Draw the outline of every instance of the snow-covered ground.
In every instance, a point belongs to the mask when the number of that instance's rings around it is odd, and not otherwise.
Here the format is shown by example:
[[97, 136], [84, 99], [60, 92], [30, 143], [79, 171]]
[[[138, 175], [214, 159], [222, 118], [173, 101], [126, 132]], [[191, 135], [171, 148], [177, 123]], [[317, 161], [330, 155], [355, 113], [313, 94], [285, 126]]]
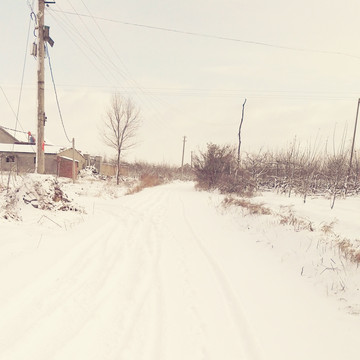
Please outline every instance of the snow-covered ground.
[[[127, 197], [125, 187], [116, 188], [106, 180], [81, 179], [75, 184], [61, 179], [64, 201], [57, 204], [45, 200], [53, 196], [54, 183], [49, 178], [32, 175], [22, 180], [26, 186], [13, 194], [15, 200], [7, 207], [8, 219], [1, 218], [0, 264], [0, 360], [89, 360], [110, 359], [197, 360], [212, 359], [237, 360], [358, 359], [360, 286], [360, 271], [340, 254], [335, 243], [345, 236], [355, 246], [359, 231], [357, 212], [360, 208], [360, 198], [339, 199], [332, 211], [327, 200], [316, 198], [303, 203], [300, 199], [265, 193], [250, 201], [263, 203], [272, 210], [273, 215], [249, 215], [245, 208], [221, 206], [223, 197], [215, 193], [197, 192], [191, 182], [178, 182], [151, 188]], [[311, 224], [311, 230], [301, 230], [297, 223], [281, 225], [282, 219], [290, 215]], [[45, 201], [33, 200], [35, 183], [38, 188], [37, 194]], [[6, 198], [2, 190], [0, 199], [2, 207]], [[14, 187], [20, 180], [12, 180]]]

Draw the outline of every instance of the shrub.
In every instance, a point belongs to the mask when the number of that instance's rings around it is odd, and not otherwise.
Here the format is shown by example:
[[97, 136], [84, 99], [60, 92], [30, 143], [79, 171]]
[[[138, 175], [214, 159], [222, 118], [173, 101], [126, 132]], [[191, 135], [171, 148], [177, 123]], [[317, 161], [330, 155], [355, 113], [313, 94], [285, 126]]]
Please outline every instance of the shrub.
[[221, 146], [209, 143], [205, 152], [201, 152], [193, 157], [195, 175], [198, 188], [205, 189], [210, 189], [219, 188], [220, 185], [226, 183], [226, 179], [232, 172], [235, 168], [235, 152], [234, 148], [229, 146], [230, 145]]

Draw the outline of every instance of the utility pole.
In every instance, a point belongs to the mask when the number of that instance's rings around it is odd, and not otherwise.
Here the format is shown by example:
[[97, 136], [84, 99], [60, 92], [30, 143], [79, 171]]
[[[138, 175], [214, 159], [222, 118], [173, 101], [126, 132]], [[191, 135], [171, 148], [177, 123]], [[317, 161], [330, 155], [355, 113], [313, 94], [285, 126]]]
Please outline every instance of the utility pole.
[[37, 149], [36, 158], [36, 172], [39, 174], [45, 174], [44, 137], [45, 113], [44, 95], [45, 91], [45, 82], [44, 59], [45, 56], [44, 27], [45, 0], [38, 0], [38, 12], [37, 16], [38, 24], [38, 50], [37, 48], [38, 64], [37, 77], [38, 81], [37, 108], [37, 132], [36, 151]]
[[75, 140], [73, 137], [72, 142], [72, 180], [74, 184], [75, 182], [76, 177], [75, 170]]
[[237, 157], [238, 169], [240, 165], [240, 158], [241, 140], [241, 130], [244, 118], [244, 108], [247, 100], [245, 97], [245, 100], [242, 106], [242, 114], [240, 123], [238, 133], [238, 150]]
[[360, 103], [360, 99], [358, 99], [357, 109], [356, 113], [356, 117], [355, 121], [353, 137], [351, 151], [349, 165], [348, 174], [349, 176], [351, 171], [352, 165], [352, 161], [354, 149], [355, 141], [357, 126], [359, 110]]
[[38, 45], [37, 49], [38, 65], [37, 75], [38, 83], [37, 90], [38, 88], [37, 99], [37, 130], [36, 153], [36, 172], [40, 174], [45, 174], [45, 149], [44, 128], [46, 119], [45, 112], [45, 69], [44, 65], [45, 59], [45, 42], [48, 42], [52, 47], [54, 42], [49, 35], [49, 27], [44, 25], [45, 5], [56, 3], [53, 1], [38, 0], [37, 28], [38, 28]]
[[182, 156], [181, 171], [182, 176], [183, 174], [183, 170], [184, 160], [185, 146], [186, 140], [186, 136], [184, 136], [183, 139], [183, 145]]

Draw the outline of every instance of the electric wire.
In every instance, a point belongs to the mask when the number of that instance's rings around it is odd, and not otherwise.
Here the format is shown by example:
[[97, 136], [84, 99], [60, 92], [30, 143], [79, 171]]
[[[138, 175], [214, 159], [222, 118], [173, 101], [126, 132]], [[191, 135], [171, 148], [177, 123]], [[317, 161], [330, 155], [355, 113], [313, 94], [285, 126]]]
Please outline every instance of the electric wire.
[[[144, 88], [147, 94], [152, 94], [171, 97], [193, 97], [226, 98], [234, 98], [244, 97], [245, 95], [250, 96], [253, 98], [271, 98], [292, 99], [331, 100], [352, 100], [359, 97], [357, 92], [349, 92], [345, 93], [341, 92], [321, 91], [308, 91], [278, 90], [250, 89], [200, 88], [153, 87], [148, 88]], [[84, 88], [85, 90], [94, 89], [94, 92], [99, 89], [103, 91], [111, 93], [113, 90], [112, 86], [84, 84], [83, 85], [77, 84], [64, 83], [60, 84], [57, 84], [57, 87], [72, 89]], [[133, 87], [126, 87], [125, 91], [130, 94], [137, 89]]]
[[[110, 70], [108, 66], [104, 66], [104, 58], [101, 57], [101, 50], [100, 52], [95, 49], [85, 37], [86, 36], [82, 35], [83, 31], [74, 25], [76, 24], [69, 20], [67, 14], [62, 18], [54, 16], [49, 11], [49, 15], [55, 20], [68, 36], [79, 50], [81, 51], [97, 70], [104, 78], [107, 82], [113, 82], [114, 79], [110, 79], [101, 69], [105, 69], [106, 71]], [[81, 44], [86, 47], [87, 50], [92, 54], [93, 58], [98, 59], [101, 64], [101, 68], [96, 65], [92, 59], [81, 46]], [[61, 8], [60, 7], [57, 3], [57, 7]], [[61, 21], [64, 23], [62, 25]], [[106, 58], [105, 62], [107, 62]]]
[[[152, 94], [150, 93], [135, 80], [131, 75], [125, 64], [122, 60], [118, 53], [115, 49], [111, 42], [105, 34], [101, 27], [100, 26], [97, 20], [93, 15], [86, 4], [83, 0], [81, 0], [82, 3], [85, 8], [94, 22], [102, 36], [105, 40], [123, 67], [125, 71], [125, 75], [129, 78], [129, 82], [142, 93], [145, 95], [149, 95], [152, 96]], [[159, 100], [159, 99], [153, 96], [154, 100]]]
[[[15, 111], [10, 102], [2, 86], [0, 84], [0, 88], [4, 96], [6, 101], [10, 108], [16, 120], [16, 116], [17, 116]], [[12, 130], [14, 130], [13, 128]]]
[[[22, 95], [24, 79], [27, 60], [27, 55], [29, 39], [30, 30], [32, 19], [31, 15], [30, 17], [29, 24], [27, 33], [27, 37], [25, 49], [25, 53], [22, 71], [22, 74], [20, 88], [17, 107], [17, 110], [15, 111], [10, 102], [2, 86], [0, 86], [2, 92], [15, 118], [15, 124], [14, 129], [11, 129], [11, 131], [14, 131], [14, 135], [15, 139], [18, 132], [25, 133], [26, 133], [23, 128], [19, 119], [20, 109], [22, 99]], [[17, 130], [19, 125], [22, 130], [23, 131]], [[29, 1], [27, 5], [30, 5]], [[14, 148], [14, 143], [12, 147]]]
[[34, 6], [35, 0], [31, 1], [33, 2], [31, 4], [29, 0], [27, 0], [27, 4], [29, 7], [32, 13], [34, 13]]
[[24, 82], [25, 72], [27, 60], [28, 46], [29, 40], [30, 30], [32, 19], [31, 14], [28, 27], [27, 36], [26, 42], [24, 59], [22, 72], [21, 83], [19, 94], [17, 109], [16, 115], [16, 119], [14, 136], [15, 138], [16, 131], [19, 121], [20, 108], [22, 97], [23, 84]]
[[[104, 46], [99, 45], [97, 34], [93, 34], [90, 28], [82, 21], [80, 21], [95, 42], [95, 46], [88, 41], [80, 41], [78, 46], [84, 54], [90, 50], [94, 55], [92, 63], [103, 61], [102, 65], [107, 64], [106, 71], [110, 73], [113, 80], [117, 82], [118, 75], [129, 84], [133, 86], [129, 88], [123, 85], [120, 87], [125, 93], [129, 93], [129, 90], [134, 92], [137, 98], [143, 98], [147, 101], [150, 97], [155, 100], [155, 95], [203, 97], [238, 97], [239, 93], [232, 93], [226, 90], [217, 90], [204, 91], [197, 89], [179, 89], [170, 91], [162, 89], [150, 89], [142, 88], [135, 80], [131, 79], [129, 72], [120, 70], [111, 57], [104, 50]], [[68, 36], [75, 42], [72, 38], [81, 38], [79, 35], [79, 27], [75, 26], [68, 15], [75, 15], [79, 18], [84, 17], [91, 18], [110, 47], [125, 70], [127, 70], [112, 45], [103, 32], [99, 24], [99, 20], [119, 23], [125, 25], [135, 26], [153, 30], [166, 31], [181, 34], [237, 42], [270, 47], [286, 50], [347, 56], [360, 59], [359, 56], [339, 52], [331, 51], [315, 50], [291, 47], [281, 46], [273, 44], [237, 39], [179, 30], [144, 25], [103, 18], [92, 14], [82, 0], [81, 1], [90, 15], [85, 15], [74, 9], [73, 13], [66, 11], [54, 9], [50, 9], [49, 14], [55, 19], [61, 19], [71, 26], [65, 26], [72, 34]], [[252, 98], [263, 99], [279, 98], [286, 100], [303, 100], [314, 99], [313, 94], [303, 93], [291, 94], [272, 91], [263, 91], [252, 90]], [[336, 94], [315, 95], [315, 100], [348, 100], [348, 97], [343, 96]], [[171, 117], [168, 117], [169, 120], [156, 119], [161, 125], [159, 130], [161, 131], [163, 126], [171, 127]], [[250, 94], [247, 92], [246, 94], [240, 93], [241, 97], [245, 97]], [[157, 99], [158, 102], [167, 103], [162, 99]], [[177, 112], [182, 109], [169, 109]], [[58, 16], [53, 16], [56, 11]], [[98, 47], [102, 51], [97, 51]]]
[[[140, 90], [140, 91], [145, 93], [143, 89], [130, 74], [125, 64], [122, 60], [117, 52], [102, 29], [101, 28], [95, 17], [94, 17], [87, 6], [83, 0], [81, 0], [81, 1], [83, 5], [86, 9], [102, 36], [105, 40], [117, 58], [124, 69], [124, 74], [120, 73], [128, 83], [133, 86]], [[92, 36], [100, 46], [103, 50], [103, 48], [92, 33], [91, 34]], [[114, 65], [116, 70], [120, 70], [118, 66], [117, 66], [111, 61]], [[107, 58], [108, 56], [111, 60], [111, 57], [107, 55]], [[106, 53], [106, 51], [103, 52]]]
[[61, 122], [64, 133], [68, 141], [71, 142], [70, 138], [69, 138], [65, 127], [61, 110], [58, 97], [56, 86], [54, 78], [52, 66], [51, 61], [50, 54], [48, 50], [48, 46], [45, 46], [46, 52], [48, 59], [50, 72], [54, 90], [57, 106]]
[[[106, 51], [102, 46], [95, 36], [88, 27], [79, 15], [79, 17], [82, 24], [86, 31], [90, 34], [91, 38], [95, 40], [96, 47], [93, 46], [77, 27], [69, 20], [67, 22], [74, 31], [74, 35], [81, 39], [82, 42], [101, 63], [103, 67], [105, 62], [108, 66], [104, 68], [109, 72], [111, 76], [114, 81], [114, 85], [118, 83], [111, 70], [111, 69], [116, 71], [121, 77], [123, 81], [128, 81], [127, 77], [117, 66], [112, 59], [106, 52]], [[78, 12], [74, 7], [69, 0], [66, 0], [73, 9], [76, 14]], [[101, 49], [99, 52], [97, 48]]]
[[[241, 42], [256, 45], [260, 45], [279, 48], [280, 49], [298, 51], [302, 51], [324, 53], [335, 55], [342, 55], [356, 58], [360, 58], [360, 57], [353, 55], [339, 52], [331, 51], [315, 50], [300, 48], [282, 46], [261, 42], [257, 42], [232, 38], [228, 38], [220, 36], [216, 36], [200, 33], [164, 28], [133, 23], [110, 19], [93, 15], [86, 6], [82, 0], [81, 1], [87, 10], [89, 15], [78, 12], [72, 13], [67, 11], [66, 13], [70, 15], [75, 15], [79, 17], [83, 16], [84, 17], [91, 18], [98, 27], [100, 31], [103, 34], [97, 20], [100, 20], [113, 22], [156, 30], [160, 30], [177, 33], [180, 33], [188, 35], [205, 37], [214, 38], [218, 40], [223, 40]], [[178, 113], [182, 109], [175, 109], [164, 99], [159, 99], [156, 95], [166, 96], [173, 95], [191, 96], [222, 97], [229, 97], [229, 94], [203, 94], [195, 93], [195, 94], [188, 92], [185, 94], [174, 94], [154, 92], [143, 89], [138, 86], [138, 88], [143, 94], [153, 98], [158, 102], [164, 104], [172, 111]], [[295, 96], [286, 94], [286, 98], [292, 100], [305, 100], [310, 97], [307, 95]], [[255, 97], [260, 99], [272, 97], [278, 97], [278, 95], [270, 94], [256, 94]], [[344, 96], [340, 98], [336, 95], [327, 98], [330, 100], [344, 100]], [[161, 121], [162, 126], [169, 126], [169, 122]], [[56, 9], [52, 9], [53, 11], [57, 11]], [[109, 42], [106, 36], [105, 39]], [[237, 96], [236, 94], [231, 96]]]
[[[129, 72], [125, 64], [100, 26], [98, 22], [89, 9], [83, 0], [81, 0], [83, 5], [89, 14], [102, 36], [105, 40], [112, 51], [124, 69], [124, 75], [121, 71], [118, 66], [115, 65], [115, 69], [120, 71], [122, 76], [129, 85], [132, 86], [139, 91], [139, 93], [135, 92], [136, 97], [145, 107], [149, 109], [149, 108], [142, 99], [143, 99], [142, 95], [145, 96], [143, 100], [147, 101], [150, 106], [150, 110], [154, 110], [156, 112], [156, 116], [158, 121], [162, 122], [162, 126], [167, 126], [165, 122], [161, 120], [161, 116], [158, 109], [154, 103], [148, 100], [148, 97], [158, 102], [165, 102], [159, 98], [152, 93], [147, 91], [134, 79]], [[112, 58], [104, 51], [108, 58]], [[93, 34], [91, 35], [95, 38]], [[98, 45], [100, 43], [97, 41]], [[170, 104], [165, 104], [168, 106]], [[127, 92], [127, 89], [124, 90]]]
[[[101, 50], [101, 54], [106, 54], [106, 51], [99, 41], [97, 39], [93, 33], [90, 30], [86, 24], [81, 16], [78, 16], [82, 24], [86, 30], [94, 40], [96, 44], [100, 49]], [[110, 57], [106, 56], [106, 61], [107, 61], [115, 68], [117, 68], [116, 64], [114, 63]], [[66, 0], [73, 9], [76, 14], [78, 14], [78, 13], [72, 4], [69, 0]], [[124, 79], [126, 79], [126, 78], [124, 75]]]
[[122, 60], [117, 52], [100, 26], [96, 19], [90, 11], [86, 4], [83, 0], [81, 0], [81, 1], [83, 5], [86, 9], [90, 16], [105, 40], [121, 64], [124, 68], [125, 72], [125, 74], [127, 74], [130, 79], [131, 82], [138, 86], [137, 82], [133, 79], [131, 77], [127, 68], [125, 64]]
[[[101, 33], [113, 51], [119, 61], [125, 69], [125, 74], [116, 66], [111, 67], [116, 73], [120, 73], [121, 78], [126, 81], [126, 83], [132, 86], [135, 91], [134, 95], [144, 108], [155, 113], [153, 119], [160, 123], [159, 131], [165, 127], [169, 127], [169, 122], [162, 119], [163, 115], [159, 113], [159, 110], [155, 104], [148, 97], [158, 102], [163, 106], [164, 102], [167, 107], [171, 106], [164, 100], [159, 98], [152, 93], [148, 92], [141, 87], [135, 80], [133, 80], [129, 74], [126, 74], [127, 70], [123, 62], [109, 41], [97, 22], [95, 17], [91, 13], [89, 9], [85, 6], [91, 17]], [[107, 58], [104, 60], [110, 62], [114, 65], [114, 63], [109, 55], [104, 51], [100, 51], [101, 54]], [[123, 86], [119, 87], [123, 93], [128, 93], [128, 89]], [[74, 10], [74, 8], [68, 0], [69, 5], [70, 4]], [[75, 35], [82, 32], [77, 31]], [[100, 52], [96, 51], [95, 55]], [[90, 31], [87, 26], [87, 31]], [[78, 13], [75, 9], [74, 12]], [[94, 38], [93, 34], [90, 35]], [[110, 71], [110, 68], [106, 69]], [[93, 54], [95, 52], [92, 50]], [[70, 25], [74, 26], [73, 24]]]
[[95, 63], [92, 59], [76, 41], [75, 42], [74, 36], [70, 35], [68, 31], [68, 28], [62, 24], [60, 20], [52, 15], [53, 14], [49, 14], [52, 19], [56, 22], [68, 37], [74, 44], [85, 57], [99, 73], [100, 74], [104, 77], [105, 80], [109, 81], [108, 77], [107, 77], [101, 69]]
[[[101, 63], [102, 68], [105, 62], [111, 66], [105, 67], [107, 71], [111, 74], [113, 86], [116, 89], [120, 88], [120, 92], [127, 93], [125, 86], [117, 86], [118, 82], [114, 74], [119, 74], [122, 80], [126, 81], [129, 84], [128, 76], [124, 75], [121, 71], [113, 62], [110, 57], [107, 53], [102, 51], [98, 51], [81, 35], [81, 31], [69, 20], [66, 14], [65, 15], [66, 20], [62, 19], [69, 25], [65, 26], [61, 26], [70, 38], [75, 42], [73, 38], [79, 38], [82, 40], [76, 44], [77, 46], [88, 59], [91, 59], [86, 53], [84, 49], [78, 44], [83, 44]], [[141, 98], [141, 96], [136, 92], [136, 97], [139, 102], [147, 109], [148, 107]], [[162, 122], [161, 127], [168, 125], [165, 121], [161, 121], [159, 116], [156, 120]], [[101, 71], [100, 72], [108, 82], [109, 81], [108, 77]], [[59, 17], [52, 16], [52, 18], [59, 23]], [[70, 30], [72, 34], [70, 36], [67, 30]], [[90, 62], [98, 68], [93, 61]], [[99, 54], [103, 55], [100, 58]], [[50, 16], [52, 14], [49, 12]]]
[[[95, 41], [97, 45], [100, 49], [105, 61], [109, 63], [114, 71], [119, 74], [122, 79], [128, 84], [139, 90], [141, 94], [150, 95], [145, 93], [145, 92], [137, 82], [133, 79], [121, 58], [115, 50], [111, 43], [102, 30], [98, 23], [94, 17], [91, 13], [89, 9], [83, 1], [81, 1], [93, 20], [99, 31], [108, 44], [121, 64], [125, 71], [121, 70], [114, 62], [111, 56], [109, 55], [93, 33], [82, 19], [80, 15], [79, 17], [85, 28], [90, 35]], [[135, 95], [138, 101], [142, 102], [144, 107], [146, 106], [142, 100], [142, 97], [136, 91]], [[78, 12], [71, 3], [70, 0], [66, 0], [70, 5], [76, 14], [78, 14]], [[126, 92], [126, 90], [122, 85], [121, 87], [122, 91]]]
[[[80, 33], [84, 32], [76, 26], [73, 22], [66, 18], [61, 20], [57, 17], [53, 17], [57, 23], [59, 23], [65, 32], [72, 40], [76, 45], [78, 49], [82, 52], [103, 77], [106, 81], [112, 83], [114, 88], [120, 87], [117, 85], [118, 81], [114, 75], [114, 71], [119, 74], [119, 71], [116, 71], [116, 66], [109, 58], [111, 57], [105, 57], [105, 51], [99, 51]], [[126, 76], [120, 73], [122, 80], [127, 80]], [[101, 65], [100, 67], [96, 65], [96, 63], [92, 60], [97, 60]], [[125, 92], [124, 87], [120, 86], [121, 92]], [[60, 21], [62, 21], [68, 25], [63, 26]], [[103, 73], [105, 72], [99, 69], [106, 69], [107, 74]], [[89, 50], [92, 55], [91, 57], [87, 53]], [[70, 30], [71, 34], [68, 34]], [[104, 66], [105, 63], [108, 66]], [[78, 41], [74, 40], [77, 39]]]
[[[344, 56], [353, 58], [360, 59], [360, 56], [352, 54], [336, 51], [304, 48], [288, 46], [274, 44], [260, 41], [248, 40], [209, 34], [176, 29], [169, 28], [136, 23], [96, 16], [95, 19], [109, 22], [118, 23], [124, 25], [142, 28], [167, 32], [179, 34], [200, 37], [214, 39], [218, 40], [235, 42], [253, 45], [275, 48], [285, 50], [303, 52], [316, 53], [320, 53], [332, 55]], [[85, 17], [92, 17], [86, 14], [76, 14], [70, 11], [60, 11], [70, 15], [75, 15]], [[59, 10], [53, 9], [50, 11], [59, 12]]]

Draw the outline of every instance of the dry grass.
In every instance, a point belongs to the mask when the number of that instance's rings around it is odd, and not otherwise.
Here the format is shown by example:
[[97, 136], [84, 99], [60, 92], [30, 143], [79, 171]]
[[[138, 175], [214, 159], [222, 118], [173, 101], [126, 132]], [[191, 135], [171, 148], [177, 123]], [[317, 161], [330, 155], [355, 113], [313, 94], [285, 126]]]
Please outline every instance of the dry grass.
[[249, 214], [252, 215], [269, 215], [272, 213], [271, 210], [265, 207], [264, 204], [254, 203], [253, 203], [247, 199], [243, 199], [241, 198], [239, 199], [231, 197], [226, 197], [223, 201], [223, 203], [224, 207], [235, 206], [239, 206], [248, 210]]
[[280, 213], [278, 215], [280, 219], [279, 223], [281, 224], [279, 225], [289, 225], [293, 227], [295, 231], [307, 230], [308, 231], [314, 231], [313, 225], [312, 222], [306, 219], [296, 217], [290, 208], [286, 210], [288, 211], [284, 214]]
[[134, 187], [128, 190], [127, 195], [130, 195], [139, 192], [145, 188], [147, 188], [156, 186], [160, 185], [164, 183], [164, 181], [156, 175], [148, 174], [142, 174], [140, 177], [139, 183]]
[[334, 225], [335, 225], [337, 221], [336, 220], [332, 221], [333, 222], [323, 224], [320, 230], [326, 235], [329, 235], [334, 234]]
[[338, 247], [340, 251], [344, 256], [346, 259], [354, 263], [358, 266], [360, 265], [360, 252], [359, 248], [356, 248], [353, 242], [352, 242], [347, 239], [342, 239], [342, 240], [338, 242]]

